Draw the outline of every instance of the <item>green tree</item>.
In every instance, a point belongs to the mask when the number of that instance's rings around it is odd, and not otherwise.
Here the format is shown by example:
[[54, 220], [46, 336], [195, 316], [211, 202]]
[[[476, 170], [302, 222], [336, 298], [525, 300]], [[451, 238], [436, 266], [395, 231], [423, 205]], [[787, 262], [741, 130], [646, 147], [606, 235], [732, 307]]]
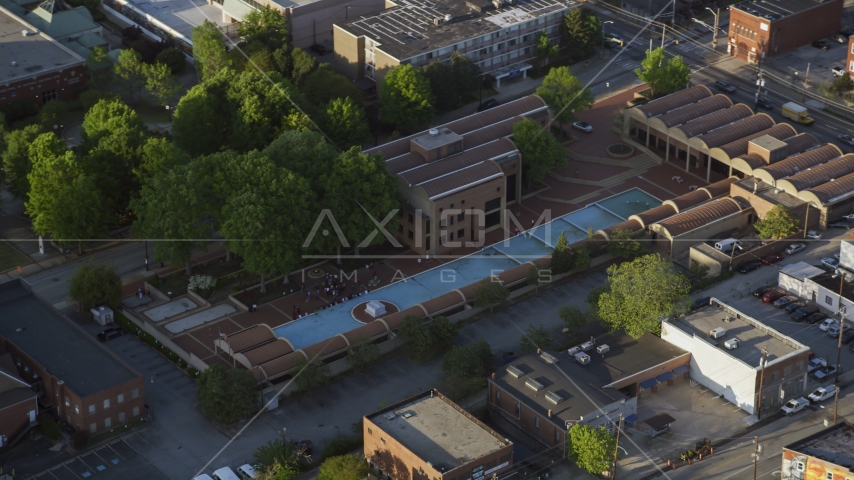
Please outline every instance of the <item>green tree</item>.
[[690, 80], [691, 70], [684, 62], [681, 56], [676, 56], [668, 60], [662, 48], [658, 48], [651, 52], [647, 51], [645, 59], [641, 63], [641, 67], [635, 70], [636, 75], [644, 82], [648, 84], [654, 97], [670, 94], [685, 87]]
[[786, 237], [797, 231], [799, 226], [799, 220], [788, 208], [781, 204], [777, 204], [766, 214], [764, 219], [757, 221], [754, 225], [761, 238], [770, 239], [778, 239]]
[[200, 403], [199, 410], [202, 414], [224, 423], [232, 423], [243, 417], [252, 413], [258, 405], [258, 395], [256, 382], [251, 373], [245, 369], [234, 369], [227, 371], [219, 364], [212, 364], [197, 376], [196, 381], [197, 395]]
[[488, 368], [492, 361], [493, 357], [489, 344], [483, 338], [478, 340], [466, 346], [454, 346], [445, 355], [442, 360], [442, 369], [446, 376], [455, 379], [477, 379], [486, 377]]
[[594, 51], [596, 46], [600, 44], [601, 40], [601, 32], [602, 24], [600, 19], [591, 11], [587, 9], [577, 8], [572, 8], [564, 17], [561, 25], [561, 29], [563, 40], [567, 50], [574, 59], [579, 59], [589, 57]]
[[152, 96], [156, 98], [159, 105], [164, 106], [172, 104], [174, 98], [184, 87], [173, 74], [169, 66], [159, 62], [152, 65], [145, 65], [143, 72], [145, 80], [145, 87]]
[[248, 70], [263, 74], [268, 74], [277, 71], [276, 64], [272, 52], [266, 49], [255, 52], [250, 55], [248, 64], [242, 70]]
[[689, 277], [698, 280], [705, 279], [710, 269], [709, 266], [699, 263], [695, 261], [691, 261], [688, 269], [688, 273]]
[[584, 326], [587, 322], [587, 316], [578, 306], [572, 305], [564, 305], [559, 308], [558, 313], [559, 317], [564, 321], [566, 328], [571, 331], [576, 330]]
[[405, 64], [391, 69], [387, 73], [380, 87], [380, 114], [383, 122], [392, 125], [398, 130], [406, 130], [422, 124], [430, 120], [434, 113], [432, 93], [429, 82], [420, 71], [416, 69], [410, 64]]
[[215, 24], [209, 20], [205, 20], [201, 26], [192, 29], [192, 35], [193, 53], [196, 66], [200, 79], [203, 81], [213, 77], [220, 71], [230, 66], [231, 62], [223, 39], [223, 35]]
[[371, 472], [365, 459], [360, 458], [352, 454], [345, 455], [329, 457], [321, 464], [317, 478], [317, 480], [362, 480]]
[[[548, 104], [560, 126], [560, 131], [563, 132], [563, 125], [571, 123], [577, 120], [576, 113], [582, 110], [592, 108], [594, 101], [593, 93], [588, 89], [584, 87], [581, 81], [571, 73], [567, 66], [552, 68], [543, 80], [542, 85], [536, 89], [536, 93]], [[571, 11], [579, 10], [576, 8]]]
[[440, 349], [444, 349], [449, 346], [449, 345], [458, 334], [458, 327], [443, 316], [436, 316], [430, 324], [430, 331], [436, 345]]
[[530, 323], [525, 331], [527, 332], [520, 337], [520, 351], [524, 354], [536, 353], [537, 349], [547, 350], [552, 346], [553, 340], [552, 333], [542, 325], [538, 327]]
[[239, 27], [239, 35], [247, 41], [251, 41], [256, 38], [263, 35], [274, 35], [281, 40], [286, 39], [288, 31], [288, 24], [287, 20], [278, 9], [273, 8], [267, 5], [265, 5], [258, 9], [253, 9], [249, 12], [245, 14]]
[[307, 101], [316, 106], [326, 107], [332, 99], [344, 99], [349, 97], [355, 105], [361, 106], [364, 101], [362, 90], [346, 77], [340, 74], [334, 72], [330, 64], [325, 63], [318, 65], [317, 69], [306, 76], [302, 91]]
[[570, 247], [565, 232], [561, 232], [553, 251], [550, 263], [551, 270], [556, 274], [560, 274], [569, 272], [573, 269], [574, 253]]
[[299, 390], [303, 392], [313, 393], [322, 386], [326, 384], [331, 376], [331, 370], [329, 366], [322, 361], [318, 355], [309, 359], [300, 360], [296, 360], [292, 371], [295, 376], [294, 380]]
[[677, 304], [687, 301], [690, 288], [690, 283], [686, 277], [675, 270], [671, 263], [657, 254], [651, 254], [620, 264], [611, 265], [607, 270], [610, 290], [602, 293], [599, 298], [599, 315], [604, 323], [612, 330], [622, 329], [633, 338], [639, 338], [648, 332], [656, 333], [660, 331], [660, 319], [671, 315], [677, 311]]
[[120, 52], [117, 62], [114, 67], [114, 75], [119, 81], [123, 91], [129, 96], [131, 102], [136, 102], [142, 98], [142, 90], [146, 80], [146, 71], [147, 65], [143, 63], [141, 55], [133, 49], [125, 49]]
[[616, 257], [626, 259], [632, 259], [642, 254], [645, 249], [643, 244], [640, 240], [640, 235], [634, 233], [629, 230], [619, 229], [611, 233], [609, 242], [607, 244], [607, 252]]
[[10, 132], [6, 136], [6, 148], [2, 155], [3, 169], [5, 173], [5, 179], [9, 186], [11, 193], [17, 197], [24, 198], [28, 195], [30, 186], [28, 176], [32, 168], [32, 164], [29, 155], [29, 147], [41, 133], [38, 125], [32, 124]]
[[524, 170], [523, 174], [527, 177], [528, 188], [530, 189], [532, 181], [539, 181], [543, 179], [548, 171], [555, 168], [560, 168], [566, 165], [566, 151], [552, 134], [544, 131], [537, 123], [527, 118], [513, 125], [513, 141], [521, 152]]
[[432, 322], [427, 323], [422, 318], [415, 316], [407, 316], [397, 330], [397, 334], [402, 340], [409, 354], [418, 359], [427, 359], [439, 349], [444, 347], [457, 335], [457, 327], [449, 322], [444, 316], [435, 317]]
[[844, 72], [842, 76], [836, 78], [833, 83], [832, 90], [836, 92], [842, 93], [851, 91], [854, 87], [854, 81], [850, 76], [848, 72]]
[[93, 178], [82, 174], [56, 193], [56, 198], [50, 209], [39, 212], [36, 222], [34, 218], [34, 229], [40, 234], [50, 233], [51, 237], [64, 246], [76, 244], [78, 248], [78, 253], [82, 254], [82, 249], [87, 239], [93, 239], [104, 238], [107, 233], [107, 225], [110, 220], [110, 210], [107, 203]]
[[378, 345], [369, 339], [362, 339], [348, 346], [346, 361], [354, 370], [360, 371], [366, 366], [377, 360], [380, 356], [380, 350]]
[[39, 112], [38, 118], [42, 131], [49, 132], [61, 133], [57, 127], [61, 127], [61, 119], [68, 113], [69, 108], [67, 103], [59, 100], [53, 100], [46, 103]]
[[603, 293], [610, 291], [610, 285], [606, 283], [593, 288], [589, 291], [585, 301], [588, 307], [588, 312], [592, 318], [599, 318], [598, 312], [599, 306], [599, 299]]
[[99, 90], [90, 90], [83, 91], [78, 97], [78, 99], [84, 113], [89, 111], [92, 107], [102, 100], [115, 101], [121, 101], [121, 96], [114, 92]]
[[526, 275], [526, 281], [528, 285], [532, 285], [536, 286], [536, 293], [537, 295], [540, 286], [545, 283], [550, 283], [551, 279], [551, 270], [547, 269], [541, 269], [533, 265], [532, 265], [528, 271]]
[[83, 311], [102, 305], [106, 305], [112, 308], [118, 308], [122, 298], [122, 285], [121, 278], [112, 266], [107, 264], [94, 264], [84, 263], [77, 267], [69, 280], [69, 298], [78, 303]]
[[114, 78], [113, 65], [108, 56], [105, 48], [98, 46], [92, 48], [92, 53], [88, 56], [86, 65], [89, 76], [88, 85], [96, 91], [107, 87], [113, 82]]
[[465, 54], [460, 51], [454, 51], [451, 55], [450, 59], [453, 78], [453, 85], [456, 91], [458, 101], [464, 103], [476, 99], [483, 81], [481, 77], [481, 70], [476, 63]]
[[318, 66], [316, 59], [308, 53], [299, 48], [295, 48], [291, 51], [292, 65], [292, 79], [295, 85], [299, 86], [303, 86], [306, 79]]
[[155, 63], [161, 63], [167, 65], [173, 75], [177, 75], [183, 72], [187, 64], [187, 60], [185, 56], [181, 51], [174, 47], [168, 47], [158, 54], [155, 59]]
[[291, 78], [293, 74], [293, 58], [291, 54], [291, 51], [287, 45], [284, 45], [272, 52], [273, 60], [277, 72], [278, 72], [285, 78]]
[[283, 464], [277, 461], [265, 468], [255, 470], [253, 478], [257, 480], [291, 480], [297, 477], [302, 472], [296, 467], [289, 464]]
[[595, 428], [587, 425], [575, 424], [569, 430], [570, 445], [569, 450], [571, 459], [580, 467], [595, 475], [599, 475], [606, 471], [610, 471], [613, 465], [614, 453], [616, 449], [616, 440], [604, 425]]
[[425, 78], [429, 81], [433, 98], [434, 100], [433, 105], [437, 111], [443, 112], [455, 109], [459, 103], [459, 93], [456, 88], [448, 88], [454, 85], [454, 74], [452, 67], [443, 62], [438, 59], [436, 59], [423, 67], [422, 71]]
[[160, 173], [165, 173], [173, 169], [179, 165], [184, 165], [189, 163], [190, 157], [184, 152], [176, 147], [173, 142], [165, 138], [148, 138], [142, 148], [140, 164], [132, 171], [141, 185], [148, 179]]
[[559, 44], [551, 42], [545, 28], [536, 34], [534, 46], [534, 54], [539, 62], [538, 67], [538, 71], [545, 65], [549, 63], [549, 59], [555, 56], [559, 53]]
[[285, 466], [298, 466], [302, 460], [294, 449], [290, 442], [283, 443], [281, 439], [276, 439], [269, 441], [254, 451], [252, 455], [253, 457], [252, 466], [257, 470], [264, 470], [277, 464]]
[[489, 308], [491, 313], [495, 306], [504, 303], [509, 296], [509, 291], [501, 283], [491, 276], [483, 279], [474, 290], [474, 305], [478, 308]]
[[348, 149], [354, 146], [360, 147], [369, 138], [370, 133], [367, 121], [364, 114], [364, 110], [348, 97], [331, 99], [326, 108], [325, 114], [322, 118], [323, 129], [336, 145], [343, 149]]

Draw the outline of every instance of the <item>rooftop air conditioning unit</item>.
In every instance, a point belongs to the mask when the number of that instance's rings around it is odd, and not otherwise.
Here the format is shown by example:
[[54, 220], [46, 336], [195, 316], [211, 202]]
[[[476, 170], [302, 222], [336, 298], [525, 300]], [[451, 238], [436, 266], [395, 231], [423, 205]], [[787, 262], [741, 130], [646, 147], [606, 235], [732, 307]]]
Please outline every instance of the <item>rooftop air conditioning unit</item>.
[[433, 24], [436, 26], [440, 26], [443, 22], [444, 24], [444, 19], [441, 17], [437, 17], [433, 19]]
[[597, 353], [602, 354], [603, 354], [607, 353], [610, 349], [610, 348], [607, 344], [603, 344], [596, 348]]
[[539, 391], [543, 389], [544, 387], [541, 383], [533, 379], [528, 379], [525, 383], [525, 385], [535, 391]]
[[428, 130], [428, 132], [431, 137], [437, 137], [439, 134], [439, 130], [434, 128]]
[[545, 396], [547, 400], [556, 405], [560, 403], [564, 400], [562, 397], [557, 394], [553, 392], [547, 392]]
[[389, 414], [385, 414], [384, 417], [385, 418], [388, 420], [392, 420], [395, 418], [395, 414], [393, 413], [387, 413]]
[[546, 352], [541, 352], [540, 356], [544, 361], [550, 364], [554, 364], [558, 363], [558, 359], [552, 355]]
[[733, 350], [739, 347], [739, 341], [737, 338], [733, 338], [724, 342], [725, 348], [728, 350]]
[[445, 14], [444, 17], [444, 22], [450, 22], [452, 19], [453, 18], [451, 14]]
[[524, 375], [524, 372], [520, 369], [512, 365], [507, 367], [507, 372], [512, 376], [515, 378], [519, 378]]

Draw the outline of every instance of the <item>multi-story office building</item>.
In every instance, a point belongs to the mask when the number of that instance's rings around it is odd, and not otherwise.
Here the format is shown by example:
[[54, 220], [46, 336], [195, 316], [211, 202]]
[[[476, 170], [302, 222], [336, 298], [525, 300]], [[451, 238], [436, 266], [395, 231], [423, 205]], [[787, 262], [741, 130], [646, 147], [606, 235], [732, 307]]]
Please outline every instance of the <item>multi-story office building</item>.
[[389, 69], [404, 64], [421, 67], [435, 60], [450, 62], [450, 55], [456, 51], [463, 52], [479, 66], [483, 72], [491, 74], [498, 83], [503, 79], [525, 74], [533, 66], [526, 61], [534, 58], [534, 44], [537, 33], [543, 30], [547, 32], [552, 43], [559, 43], [561, 19], [569, 10], [580, 5], [575, 1], [537, 0], [495, 0], [491, 3], [485, 0], [440, 0], [434, 3], [417, 0], [395, 0], [392, 7], [370, 15], [362, 16], [334, 26], [334, 46], [339, 69], [349, 77], [357, 79], [370, 78], [379, 85]]

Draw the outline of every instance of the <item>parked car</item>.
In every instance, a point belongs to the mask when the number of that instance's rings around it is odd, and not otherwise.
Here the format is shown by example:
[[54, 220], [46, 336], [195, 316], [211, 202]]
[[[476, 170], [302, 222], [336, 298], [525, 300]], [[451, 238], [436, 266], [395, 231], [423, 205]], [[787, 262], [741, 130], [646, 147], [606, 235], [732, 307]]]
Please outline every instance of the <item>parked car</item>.
[[820, 324], [819, 325], [819, 329], [822, 331], [827, 331], [829, 327], [836, 325], [839, 323], [837, 319], [833, 318], [827, 318]]
[[831, 37], [830, 38], [835, 41], [842, 44], [847, 44], [848, 42], [848, 36], [840, 33], [835, 35]]
[[720, 91], [722, 91], [726, 93], [731, 94], [736, 92], [736, 88], [729, 83], [721, 80], [715, 81], [715, 88]]
[[793, 243], [786, 248], [785, 253], [789, 255], [791, 255], [799, 252], [805, 249], [806, 249], [806, 245], [802, 243]]
[[481, 103], [477, 110], [479, 113], [499, 105], [498, 101], [494, 99], [487, 99], [485, 102]]
[[739, 273], [746, 274], [761, 267], [761, 263], [759, 262], [749, 262], [745, 264], [739, 269]]
[[810, 230], [806, 232], [806, 237], [811, 239], [818, 240], [822, 238], [822, 234], [821, 233], [814, 230]]
[[800, 301], [795, 301], [785, 306], [785, 308], [786, 312], [791, 314], [792, 313], [798, 309], [803, 307], [805, 306], [804, 302]]
[[846, 328], [845, 331], [842, 336], [842, 343], [845, 344], [851, 343], [854, 338], [854, 330], [853, 330]]
[[325, 46], [324, 46], [320, 44], [312, 44], [309, 49], [321, 56], [325, 55], [328, 51]]
[[808, 400], [802, 397], [795, 399], [793, 399], [786, 403], [781, 409], [784, 415], [791, 415], [806, 408], [809, 404]]
[[850, 222], [846, 221], [839, 221], [831, 223], [828, 224], [828, 228], [836, 228], [849, 229], [854, 228], [854, 224]]
[[766, 110], [771, 110], [773, 109], [773, 105], [767, 98], [763, 96], [758, 98], [757, 105], [760, 107]]
[[818, 307], [812, 305], [809, 306], [804, 306], [799, 308], [793, 312], [789, 317], [796, 321], [800, 321], [808, 317], [808, 316], [818, 312]]
[[781, 297], [785, 296], [785, 292], [778, 290], [772, 290], [763, 295], [762, 299], [764, 303], [772, 303]]
[[826, 359], [819, 357], [814, 357], [808, 362], [807, 373], [811, 373], [820, 368], [826, 365]]
[[812, 325], [820, 322], [826, 319], [827, 317], [826, 315], [820, 312], [817, 312], [810, 315], [806, 318], [807, 323]]
[[761, 298], [764, 294], [769, 292], [769, 291], [774, 289], [774, 287], [770, 286], [763, 286], [756, 289], [752, 292], [753, 297]]
[[704, 298], [697, 299], [692, 302], [691, 307], [690, 307], [692, 311], [702, 308], [702, 307], [710, 305], [711, 297], [702, 297]]
[[839, 264], [838, 260], [834, 258], [829, 257], [821, 260], [821, 263], [832, 270], [837, 268]]
[[830, 45], [823, 41], [819, 40], [820, 41], [815, 41], [811, 43], [812, 47], [825, 51], [829, 49]]
[[838, 338], [840, 333], [840, 328], [844, 329], [843, 330], [843, 331], [848, 330], [847, 326], [843, 327], [840, 325], [832, 325], [827, 329], [827, 333], [830, 337], [837, 338]]
[[854, 220], [854, 214], [848, 214], [841, 217], [842, 218], [848, 220]]
[[797, 298], [792, 296], [783, 296], [778, 299], [774, 302], [774, 306], [780, 308], [784, 307], [790, 304], [791, 304], [797, 300]]
[[777, 254], [770, 254], [772, 255], [768, 255], [762, 259], [762, 263], [766, 265], [770, 265], [774, 263], [778, 262], [784, 259], [785, 258], [781, 255]]
[[826, 399], [834, 397], [838, 388], [834, 385], [829, 385], [827, 386], [818, 388], [807, 397], [811, 403], [819, 403]]
[[812, 375], [816, 380], [821, 381], [832, 376], [836, 374], [838, 367], [835, 365], [829, 365], [831, 366], [822, 367], [814, 371]]
[[844, 75], [846, 73], [844, 68], [840, 67], [836, 66], [838, 67], [832, 67], [831, 69], [833, 76], [840, 77]]
[[108, 328], [97, 334], [98, 341], [104, 342], [123, 335], [125, 330], [121, 327], [114, 327], [112, 328]]
[[585, 132], [588, 133], [592, 132], [593, 128], [591, 125], [585, 122], [581, 121], [577, 121], [572, 123], [572, 127]]
[[[854, 136], [846, 134], [841, 134], [836, 138], [842, 142], [850, 146], [854, 146]], [[842, 218], [846, 218], [848, 217], [844, 217]]]

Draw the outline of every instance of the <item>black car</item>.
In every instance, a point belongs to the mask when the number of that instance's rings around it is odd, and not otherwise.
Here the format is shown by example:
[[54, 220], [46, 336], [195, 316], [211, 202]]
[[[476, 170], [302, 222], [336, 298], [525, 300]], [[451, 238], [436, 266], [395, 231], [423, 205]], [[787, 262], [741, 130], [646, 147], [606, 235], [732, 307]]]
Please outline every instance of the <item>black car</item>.
[[790, 316], [790, 318], [796, 321], [800, 321], [817, 312], [818, 308], [814, 306], [803, 306], [794, 311]]
[[124, 329], [121, 327], [114, 327], [112, 328], [108, 328], [97, 334], [97, 338], [102, 342], [124, 335]]
[[794, 302], [790, 304], [785, 307], [786, 312], [791, 314], [792, 313], [800, 308], [801, 308], [805, 306], [803, 302], [797, 301], [799, 302]]
[[494, 99], [488, 99], [479, 106], [477, 111], [482, 112], [491, 108], [498, 106], [499, 102]]
[[739, 271], [740, 273], [745, 274], [757, 269], [760, 268], [761, 264], [760, 262], [749, 262], [745, 264], [744, 264], [740, 270]]
[[823, 51], [829, 50], [830, 46], [830, 45], [823, 41], [819, 40], [820, 41], [815, 41], [811, 43], [812, 47], [820, 49]]
[[715, 88], [720, 91], [731, 94], [736, 92], [736, 88], [729, 83], [721, 80], [715, 82]]
[[760, 298], [766, 293], [770, 291], [776, 287], [770, 286], [763, 286], [756, 289], [751, 293], [755, 297]]
[[711, 297], [704, 297], [693, 301], [691, 305], [691, 311], [693, 311], [702, 308], [702, 307], [710, 305]]
[[847, 343], [851, 343], [854, 338], [854, 330], [851, 330], [847, 329], [843, 332], [842, 337], [842, 342], [843, 344]]
[[827, 316], [821, 312], [817, 312], [810, 315], [806, 318], [807, 323], [812, 324], [810, 325], [815, 324], [820, 322], [827, 318]]
[[311, 50], [321, 56], [325, 55], [328, 51], [327, 50], [323, 45], [319, 44], [314, 44], [310, 46], [310, 50]]
[[773, 108], [773, 104], [765, 97], [759, 97], [759, 99], [756, 105], [766, 110], [772, 110]]

